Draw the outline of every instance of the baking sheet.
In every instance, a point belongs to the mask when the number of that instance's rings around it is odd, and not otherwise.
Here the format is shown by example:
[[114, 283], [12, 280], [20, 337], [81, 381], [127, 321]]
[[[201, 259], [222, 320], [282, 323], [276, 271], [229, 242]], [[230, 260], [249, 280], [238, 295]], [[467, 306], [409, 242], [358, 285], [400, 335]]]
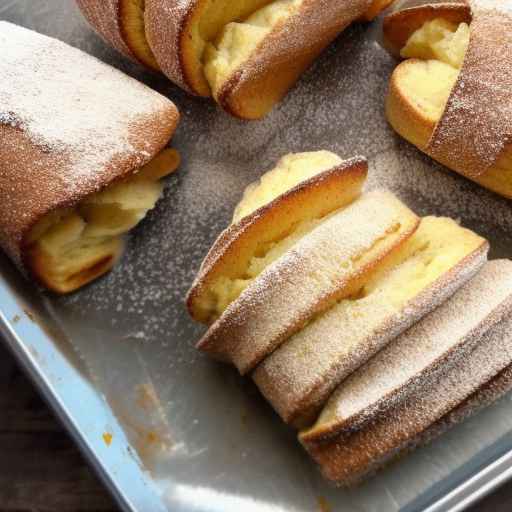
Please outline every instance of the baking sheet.
[[[346, 157], [362, 153], [370, 158], [369, 188], [389, 187], [420, 214], [449, 215], [491, 239], [493, 257], [512, 256], [512, 212], [507, 202], [448, 172], [398, 138], [386, 125], [383, 108], [386, 83], [395, 62], [375, 43], [376, 25], [352, 27], [330, 48], [276, 111], [264, 121], [247, 124], [230, 118], [206, 100], [190, 98], [161, 77], [146, 72], [109, 49], [84, 22], [71, 0], [2, 0], [0, 17], [58, 38], [101, 58], [174, 99], [183, 117], [173, 144], [184, 157], [179, 173], [170, 179], [163, 200], [131, 237], [125, 259], [109, 276], [66, 299], [35, 293], [3, 258], [0, 262], [0, 306], [4, 331], [14, 350], [67, 423], [124, 507], [133, 510], [240, 511], [288, 511], [341, 510], [351, 512], [417, 511], [430, 506], [512, 448], [512, 404], [509, 397], [436, 441], [394, 464], [367, 483], [351, 490], [337, 490], [325, 484], [289, 429], [284, 426], [248, 380], [240, 378], [232, 369], [210, 361], [192, 348], [203, 330], [188, 319], [182, 300], [205, 253], [226, 223], [244, 187], [287, 152], [327, 149]], [[448, 510], [462, 502], [457, 499], [435, 505], [437, 510]]]

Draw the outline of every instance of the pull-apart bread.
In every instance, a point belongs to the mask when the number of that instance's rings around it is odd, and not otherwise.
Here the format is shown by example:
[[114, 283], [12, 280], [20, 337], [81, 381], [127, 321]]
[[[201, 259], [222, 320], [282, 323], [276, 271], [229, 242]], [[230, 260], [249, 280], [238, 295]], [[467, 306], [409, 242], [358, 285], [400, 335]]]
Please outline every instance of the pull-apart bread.
[[298, 439], [318, 462], [327, 478], [344, 485], [364, 476], [402, 449], [429, 438], [512, 388], [512, 337], [508, 332], [512, 324], [512, 261], [487, 262], [488, 241], [450, 219], [437, 216], [420, 219], [390, 192], [379, 190], [362, 192], [367, 173], [367, 161], [360, 157], [345, 161], [331, 153], [322, 151], [285, 156], [276, 167], [247, 188], [235, 211], [232, 225], [221, 234], [205, 259], [187, 299], [191, 316], [210, 326], [197, 348], [219, 359], [233, 363], [243, 375], [248, 373], [285, 422], [302, 431]]
[[488, 263], [478, 275], [436, 310], [399, 337], [366, 365], [360, 368], [335, 392], [314, 426], [300, 434], [301, 442], [320, 465], [324, 475], [338, 484], [347, 484], [359, 479], [384, 464], [401, 451], [432, 437], [469, 414], [472, 410], [505, 392], [512, 386], [512, 262], [503, 260]]
[[282, 98], [314, 60], [349, 24], [358, 19], [372, 19], [393, 0], [344, 0], [335, 2], [324, 0], [184, 0], [78, 0], [79, 5], [90, 22], [104, 38], [122, 52], [155, 68], [155, 58], [161, 70], [174, 82], [192, 94], [213, 98], [230, 114], [245, 119], [259, 119], [266, 115]]
[[417, 1], [403, 3], [397, 11], [387, 16], [384, 21], [384, 42], [391, 52], [405, 60], [396, 67], [391, 79], [386, 107], [389, 122], [400, 135], [438, 161], [468, 178], [508, 198], [512, 198], [512, 5], [509, 1], [475, 0]]
[[0, 22], [0, 76], [0, 214], [0, 245], [18, 266], [45, 287], [60, 293], [71, 292], [107, 272], [116, 262], [123, 250], [122, 235], [139, 223], [158, 200], [162, 192], [161, 178], [175, 170], [180, 162], [177, 152], [165, 148], [175, 130], [179, 116], [173, 103], [152, 90], [92, 57], [59, 41], [5, 22]]
[[447, 218], [425, 217], [417, 230], [402, 246], [394, 259], [380, 269], [357, 294], [340, 301], [324, 314], [313, 320], [261, 363], [252, 376], [263, 394], [286, 421], [298, 427], [304, 426], [314, 420], [320, 409], [337, 385], [364, 363], [380, 349], [422, 317], [447, 299], [460, 286], [472, 277], [486, 261], [488, 245], [484, 239]]
[[[282, 173], [287, 173], [286, 164], [282, 164], [263, 179], [258, 186], [248, 191], [237, 212], [246, 210], [245, 203], [257, 196], [262, 196], [270, 202], [247, 214], [222, 234], [212, 248], [203, 265], [189, 295], [189, 305], [195, 319], [214, 321], [199, 344], [200, 349], [216, 357], [233, 362], [242, 374], [250, 371], [289, 337], [304, 327], [313, 315], [319, 314], [337, 301], [355, 295], [380, 267], [393, 259], [401, 246], [414, 233], [419, 223], [418, 217], [389, 192], [378, 190], [358, 197], [366, 175], [366, 161], [361, 158], [339, 163], [327, 170], [320, 164], [320, 173], [284, 192], [272, 186], [273, 176], [276, 182]], [[283, 162], [311, 158], [309, 154], [288, 156]], [[225, 264], [229, 260], [237, 260], [237, 266]], [[269, 231], [265, 230], [265, 225], [272, 225]], [[286, 212], [281, 218], [279, 211]]]

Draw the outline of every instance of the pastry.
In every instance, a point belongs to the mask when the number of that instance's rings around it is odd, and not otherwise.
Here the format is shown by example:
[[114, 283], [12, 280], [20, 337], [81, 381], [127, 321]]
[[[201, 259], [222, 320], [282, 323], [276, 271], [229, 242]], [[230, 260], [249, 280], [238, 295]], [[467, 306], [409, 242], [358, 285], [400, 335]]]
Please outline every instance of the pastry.
[[59, 41], [5, 22], [0, 22], [0, 47], [3, 57], [0, 63], [0, 129], [0, 245], [18, 266], [44, 286], [59, 293], [71, 292], [107, 272], [121, 255], [123, 246], [120, 236], [138, 223], [155, 204], [162, 192], [161, 178], [176, 169], [180, 159], [176, 152], [165, 148], [175, 129], [179, 115], [173, 103], [150, 89], [90, 56]]
[[146, 38], [144, 18], [145, 0], [76, 0], [78, 6], [89, 23], [110, 45], [126, 56], [154, 70], [160, 70], [159, 66], [149, 45]]
[[242, 1], [160, 0], [79, 0], [79, 5], [89, 21], [104, 38], [122, 52], [154, 68], [159, 67], [174, 82], [192, 94], [208, 97], [213, 96], [222, 107], [232, 115], [245, 119], [259, 119], [266, 115], [282, 98], [314, 60], [337, 36], [344, 28], [357, 19], [371, 20], [393, 0], [352, 0], [340, 2], [331, 2], [324, 0], [249, 0]]
[[219, 318], [230, 302], [236, 299], [250, 280], [274, 259], [278, 257], [279, 243], [285, 249], [303, 232], [314, 227], [320, 219], [349, 204], [360, 196], [367, 174], [367, 161], [361, 157], [343, 162], [336, 154], [325, 151], [288, 155], [283, 157], [274, 169], [264, 174], [260, 181], [248, 187], [241, 202], [236, 209], [231, 226], [221, 234], [207, 255], [191, 288], [187, 301], [190, 314], [197, 321], [210, 324]]
[[512, 9], [509, 3], [490, 0], [452, 0], [445, 2], [407, 2], [384, 19], [384, 41], [391, 52], [407, 59], [398, 65], [392, 76], [386, 103], [387, 118], [392, 126], [399, 134], [436, 160], [481, 185], [508, 198], [512, 198], [512, 46]]
[[[224, 309], [198, 344], [198, 348], [217, 358], [233, 362], [242, 374], [247, 373], [291, 335], [300, 330], [311, 317], [326, 309], [336, 301], [357, 293], [378, 269], [392, 259], [405, 241], [414, 233], [419, 223], [419, 218], [388, 191], [372, 191], [346, 205], [347, 191], [354, 198], [350, 188], [340, 187], [343, 199], [337, 210], [321, 217], [311, 218], [308, 213], [315, 203], [325, 205], [322, 194], [315, 202], [309, 192], [301, 196], [302, 209], [298, 209], [292, 232], [287, 227], [285, 239], [271, 238], [272, 244], [256, 244], [258, 251], [244, 273], [240, 273], [235, 279], [220, 279], [209, 288], [221, 296], [217, 301]], [[280, 205], [297, 190], [315, 190], [333, 171], [327, 171], [278, 197], [263, 207], [263, 211], [272, 216], [274, 223], [281, 224], [279, 213], [282, 209]], [[203, 266], [206, 271], [213, 256], [221, 263], [229, 253], [224, 246], [225, 233], [215, 245]], [[196, 287], [205, 279], [202, 270], [188, 298], [194, 297]], [[362, 184], [360, 178], [355, 184], [358, 193]], [[260, 209], [251, 214], [260, 220]], [[248, 216], [239, 221], [243, 224], [252, 217]], [[261, 188], [265, 188], [266, 181], [262, 180]], [[269, 234], [264, 232], [265, 240]]]
[[425, 217], [412, 237], [402, 246], [395, 259], [371, 278], [357, 295], [341, 301], [313, 321], [283, 344], [257, 367], [252, 376], [262, 393], [286, 422], [300, 428], [311, 423], [336, 387], [385, 345], [443, 302], [478, 271], [487, 259], [488, 243], [482, 238], [447, 218]]
[[488, 263], [481, 272], [443, 305], [399, 337], [341, 385], [332, 397], [314, 427], [299, 434], [301, 442], [318, 463], [327, 478], [339, 484], [349, 484], [373, 471], [404, 449], [415, 445], [422, 439], [464, 417], [478, 402], [479, 393], [485, 399], [496, 394], [488, 391], [494, 389], [504, 391], [510, 387], [510, 367], [512, 363], [512, 338], [509, 333], [512, 326], [512, 262], [503, 260]]

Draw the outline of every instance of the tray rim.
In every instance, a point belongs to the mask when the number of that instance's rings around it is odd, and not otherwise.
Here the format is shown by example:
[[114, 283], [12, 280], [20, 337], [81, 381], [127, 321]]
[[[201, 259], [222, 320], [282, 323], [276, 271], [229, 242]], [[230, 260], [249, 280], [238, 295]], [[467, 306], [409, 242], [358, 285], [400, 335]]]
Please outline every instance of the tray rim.
[[[121, 426], [106, 401], [103, 401], [98, 391], [82, 376], [56, 347], [53, 339], [40, 325], [29, 318], [25, 308], [0, 271], [0, 335], [25, 372], [30, 378], [69, 433], [77, 446], [121, 509], [127, 512], [143, 512], [150, 505], [152, 512], [168, 512], [155, 485], [133, 451], [128, 452], [129, 443]], [[427, 506], [424, 512], [460, 512], [475, 503], [512, 478], [512, 448], [479, 470], [472, 476], [458, 484], [446, 494]], [[61, 381], [70, 376], [75, 378], [72, 397], [53, 382], [45, 368], [31, 350], [36, 344], [39, 354], [52, 359], [51, 367], [53, 375], [59, 375]], [[81, 403], [102, 411], [104, 417], [91, 428], [84, 428], [87, 407], [72, 409], [70, 399], [76, 399], [77, 391], [81, 396]], [[117, 441], [107, 446], [101, 437], [106, 427]], [[118, 461], [123, 460], [123, 472], [119, 471]], [[19, 321], [15, 323], [8, 318], [20, 317]], [[24, 341], [29, 338], [33, 340], [31, 346]]]
[[[39, 324], [30, 317], [30, 308], [23, 305], [21, 300], [17, 299], [2, 273], [0, 271], [0, 337], [69, 434], [87, 462], [97, 475], [119, 507], [125, 512], [140, 512], [148, 509], [154, 512], [169, 512], [158, 494], [158, 488], [144, 469], [135, 452], [129, 448], [129, 443], [121, 426], [108, 405], [99, 392], [92, 385], [66, 358], [55, 345], [55, 341], [51, 337]], [[86, 422], [91, 410], [102, 413], [100, 421]], [[102, 437], [105, 432], [112, 434], [112, 443], [108, 446]], [[69, 403], [76, 402], [76, 396], [80, 397], [81, 407], [72, 409]], [[66, 393], [64, 384], [69, 383], [69, 377], [73, 377], [73, 385]], [[32, 339], [31, 344], [26, 343], [24, 339]], [[45, 365], [40, 363], [39, 358], [46, 361]], [[8, 319], [20, 319], [15, 322]], [[51, 373], [46, 371], [46, 365]]]

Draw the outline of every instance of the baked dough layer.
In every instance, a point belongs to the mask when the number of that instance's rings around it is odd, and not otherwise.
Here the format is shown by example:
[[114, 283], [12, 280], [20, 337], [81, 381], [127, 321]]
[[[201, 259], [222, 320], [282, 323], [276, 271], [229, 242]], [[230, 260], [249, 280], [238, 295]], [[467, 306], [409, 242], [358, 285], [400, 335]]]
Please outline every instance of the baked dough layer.
[[334, 154], [323, 151], [289, 155], [280, 160], [275, 169], [265, 174], [259, 182], [248, 187], [241, 202], [235, 210], [233, 224], [221, 234], [207, 255], [189, 292], [187, 302], [190, 313], [197, 320], [204, 323], [212, 323], [222, 314], [230, 302], [234, 301], [247, 286], [270, 264], [316, 226], [327, 215], [346, 206], [359, 197], [367, 174], [366, 159], [358, 158], [343, 162]]
[[[387, 117], [391, 125], [400, 135], [426, 153], [431, 154], [430, 146], [436, 127], [443, 117], [450, 97], [459, 77], [470, 39], [470, 31], [466, 22], [457, 22], [457, 18], [462, 19], [466, 16], [464, 9], [445, 10], [440, 8], [420, 13], [411, 9], [409, 14], [403, 17], [403, 33], [395, 34], [389, 26], [386, 34], [392, 41], [387, 43], [406, 60], [398, 65], [391, 78], [386, 104]], [[481, 185], [508, 198], [512, 198], [512, 146], [510, 143], [500, 155], [495, 164], [482, 174], [469, 176], [466, 172], [462, 174]], [[444, 164], [456, 171], [461, 172], [454, 160], [436, 157]], [[415, 26], [422, 17], [427, 18], [424, 23], [408, 34], [407, 30]], [[389, 23], [395, 31], [399, 29], [399, 22]], [[489, 118], [486, 122], [494, 122]]]
[[75, 207], [54, 211], [41, 219], [32, 229], [27, 238], [28, 264], [32, 272], [45, 287], [59, 293], [69, 293], [85, 285], [110, 270], [122, 254], [123, 248], [122, 236], [139, 224], [150, 210], [154, 208], [162, 193], [163, 185], [160, 179], [176, 170], [179, 164], [179, 158], [176, 150], [165, 150], [134, 175], [101, 191], [86, 198]]
[[[480, 273], [449, 300], [395, 341], [394, 346], [406, 345], [414, 341], [414, 349], [402, 354], [405, 371], [392, 372], [398, 362], [394, 354], [392, 359], [385, 361], [385, 352], [378, 363], [386, 385], [377, 378], [365, 379], [364, 368], [353, 377], [366, 383], [369, 391], [364, 396], [381, 396], [384, 401], [367, 422], [352, 428], [341, 421], [338, 429], [337, 414], [343, 412], [338, 393], [334, 395], [316, 425], [311, 429], [300, 434], [300, 441], [319, 464], [325, 477], [340, 485], [352, 484], [377, 469], [401, 452], [461, 418], [479, 403], [478, 394], [482, 393], [483, 402], [488, 401], [489, 390], [495, 381], [498, 390], [506, 391], [509, 386], [498, 385], [512, 362], [512, 339], [510, 335], [512, 303], [512, 262], [503, 260], [488, 263]], [[416, 382], [408, 381], [406, 387], [392, 397], [386, 396], [386, 391], [395, 381], [399, 382], [408, 369], [419, 365], [424, 371], [419, 373]], [[438, 338], [452, 343], [446, 358], [435, 361], [436, 368], [430, 366], [438, 348], [435, 342]], [[384, 374], [386, 363], [390, 371]], [[491, 393], [494, 400], [498, 395]]]
[[301, 329], [313, 317], [329, 307], [336, 301], [357, 293], [378, 269], [394, 256], [401, 246], [415, 231], [419, 223], [419, 218], [388, 191], [378, 190], [364, 195], [345, 208], [334, 212], [322, 220], [320, 224], [305, 235], [270, 265], [231, 303], [198, 344], [198, 348], [216, 357], [232, 361], [242, 374], [248, 372], [293, 334]]
[[487, 259], [488, 244], [484, 239], [447, 218], [425, 217], [412, 237], [398, 251], [394, 260], [379, 270], [354, 297], [342, 300], [288, 340], [257, 367], [252, 376], [263, 394], [285, 421], [301, 429], [313, 421], [333, 390], [346, 378], [383, 347], [421, 318], [443, 302], [478, 271]]

